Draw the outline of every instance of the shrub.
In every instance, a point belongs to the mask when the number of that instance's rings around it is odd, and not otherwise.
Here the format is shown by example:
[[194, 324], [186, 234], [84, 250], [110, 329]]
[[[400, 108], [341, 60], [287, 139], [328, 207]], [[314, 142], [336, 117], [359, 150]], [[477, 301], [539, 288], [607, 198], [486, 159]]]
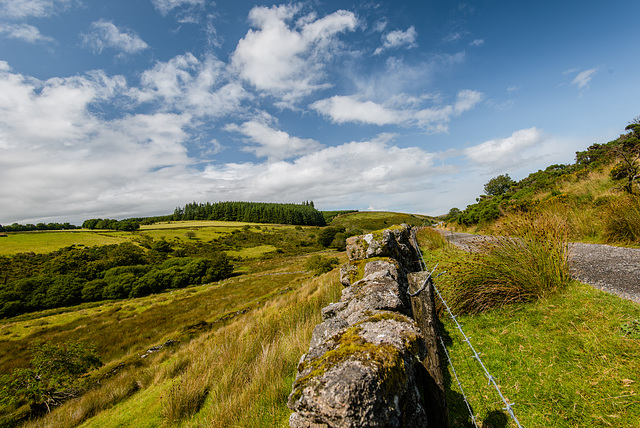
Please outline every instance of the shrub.
[[82, 342], [68, 342], [64, 343], [37, 343], [30, 348], [33, 354], [30, 369], [15, 369], [3, 387], [3, 400], [14, 400], [22, 398], [26, 399], [34, 411], [50, 411], [51, 407], [56, 406], [67, 399], [77, 395], [80, 377], [92, 369], [102, 365], [94, 347]]
[[614, 200], [611, 202], [607, 210], [607, 214], [605, 219], [604, 234], [605, 241], [610, 243], [615, 242], [640, 242], [640, 198], [633, 196], [628, 196]]
[[534, 300], [565, 286], [569, 281], [567, 229], [566, 223], [558, 218], [546, 215], [534, 218], [530, 216], [519, 217], [503, 227], [503, 232], [507, 232], [509, 236], [498, 237], [480, 244], [480, 251], [471, 255], [460, 264], [459, 271], [452, 277], [452, 304], [459, 313], [475, 313], [510, 303]]
[[328, 272], [332, 270], [335, 265], [336, 267], [339, 263], [339, 259], [335, 257], [331, 258], [324, 258], [319, 255], [315, 255], [310, 257], [305, 264], [305, 269], [314, 272], [314, 277]]

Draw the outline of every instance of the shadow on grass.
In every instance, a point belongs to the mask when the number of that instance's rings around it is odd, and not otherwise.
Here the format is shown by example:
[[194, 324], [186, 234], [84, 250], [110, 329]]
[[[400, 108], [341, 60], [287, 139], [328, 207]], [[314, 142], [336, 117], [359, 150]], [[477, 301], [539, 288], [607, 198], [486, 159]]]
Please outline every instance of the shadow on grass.
[[[470, 402], [468, 407], [463, 394], [459, 392], [457, 383], [451, 376], [449, 370], [444, 370], [445, 391], [449, 416], [450, 428], [474, 428], [475, 426], [471, 419], [470, 411], [476, 414]], [[508, 424], [508, 417], [502, 410], [493, 410], [486, 415], [479, 426], [482, 428], [506, 428]], [[453, 342], [449, 333], [441, 322], [439, 322], [438, 330], [446, 347], [454, 343]], [[442, 367], [448, 367], [448, 363], [445, 352], [441, 349], [441, 361]]]

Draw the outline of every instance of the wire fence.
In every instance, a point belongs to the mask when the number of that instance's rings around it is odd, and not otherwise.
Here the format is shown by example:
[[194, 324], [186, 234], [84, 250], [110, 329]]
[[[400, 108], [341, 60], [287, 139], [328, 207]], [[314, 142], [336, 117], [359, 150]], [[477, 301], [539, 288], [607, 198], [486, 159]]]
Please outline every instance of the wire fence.
[[[425, 280], [421, 288], [411, 296], [415, 296], [425, 288], [431, 282], [433, 289], [445, 308], [448, 314], [453, 321], [457, 329], [472, 352], [472, 357], [477, 361], [488, 380], [490, 385], [494, 387], [505, 406], [503, 409], [508, 413], [511, 418], [519, 428], [523, 428], [516, 416], [512, 407], [514, 403], [509, 403], [502, 393], [494, 377], [488, 371], [479, 354], [472, 345], [470, 340], [463, 330], [461, 325], [438, 289], [433, 282], [433, 275], [438, 266], [438, 264], [431, 270], [429, 270], [419, 247], [416, 245], [419, 253], [420, 259], [419, 259], [422, 270], [428, 273], [428, 277]], [[470, 415], [473, 425], [478, 428], [475, 418], [468, 399], [464, 392], [463, 388], [442, 338], [438, 336], [461, 393]], [[434, 277], [436, 278], [447, 272], [443, 272]]]

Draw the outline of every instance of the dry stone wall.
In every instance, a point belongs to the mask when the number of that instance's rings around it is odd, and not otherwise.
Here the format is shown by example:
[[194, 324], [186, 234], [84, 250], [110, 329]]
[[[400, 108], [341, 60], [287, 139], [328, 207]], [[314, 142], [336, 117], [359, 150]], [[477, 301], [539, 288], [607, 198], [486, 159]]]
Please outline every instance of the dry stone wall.
[[[314, 330], [308, 352], [301, 357], [295, 382], [288, 400], [288, 407], [294, 412], [289, 419], [291, 428], [353, 427], [448, 427], [442, 380], [442, 373], [436, 349], [431, 349], [436, 338], [425, 339], [425, 333], [433, 334], [430, 328], [434, 323], [417, 322], [413, 319], [415, 303], [408, 293], [410, 275], [415, 289], [420, 287], [419, 281], [427, 278], [413, 273], [420, 270], [414, 232], [410, 226], [403, 225], [383, 232], [348, 238], [347, 249], [350, 261], [341, 267], [341, 282], [345, 285], [340, 302], [333, 303], [322, 310], [323, 320]], [[423, 302], [418, 312], [424, 314], [433, 305]], [[435, 369], [432, 361], [437, 361]]]

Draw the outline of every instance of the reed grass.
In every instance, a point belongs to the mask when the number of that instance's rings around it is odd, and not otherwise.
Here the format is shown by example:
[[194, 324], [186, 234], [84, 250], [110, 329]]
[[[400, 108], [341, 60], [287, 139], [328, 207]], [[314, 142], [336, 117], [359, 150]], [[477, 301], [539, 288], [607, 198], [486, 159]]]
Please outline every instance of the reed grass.
[[511, 221], [502, 223], [501, 228], [502, 235], [479, 244], [478, 251], [458, 261], [450, 275], [449, 285], [452, 305], [458, 313], [475, 313], [517, 302], [526, 302], [545, 296], [562, 288], [570, 281], [568, 258], [568, 231], [566, 222], [558, 216], [547, 215], [541, 216], [522, 215], [512, 217]]
[[443, 235], [434, 229], [429, 227], [425, 227], [418, 230], [417, 234], [417, 238], [423, 248], [428, 251], [432, 251], [440, 249], [444, 249], [450, 246], [450, 245]]
[[614, 243], [618, 242], [627, 243], [640, 243], [640, 197], [634, 195], [630, 195], [613, 200], [608, 207], [605, 219], [604, 238], [607, 243]]

